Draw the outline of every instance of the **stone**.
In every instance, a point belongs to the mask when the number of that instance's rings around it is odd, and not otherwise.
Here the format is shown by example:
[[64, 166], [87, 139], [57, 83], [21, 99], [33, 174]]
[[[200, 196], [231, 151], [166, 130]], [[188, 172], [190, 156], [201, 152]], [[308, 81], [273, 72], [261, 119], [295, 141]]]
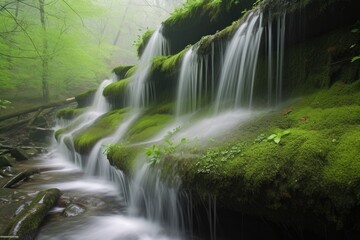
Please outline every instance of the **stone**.
[[79, 204], [72, 203], [70, 204], [65, 208], [64, 213], [63, 213], [65, 217], [73, 217], [78, 216], [84, 213], [85, 212], [85, 208], [84, 207], [79, 205]]

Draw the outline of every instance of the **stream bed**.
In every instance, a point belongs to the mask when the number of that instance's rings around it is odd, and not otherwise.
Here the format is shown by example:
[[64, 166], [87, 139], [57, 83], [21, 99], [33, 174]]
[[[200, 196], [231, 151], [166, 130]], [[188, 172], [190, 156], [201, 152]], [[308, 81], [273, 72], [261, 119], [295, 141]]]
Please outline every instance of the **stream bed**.
[[20, 188], [24, 190], [38, 191], [50, 188], [59, 188], [63, 194], [58, 202], [58, 206], [54, 207], [45, 219], [38, 235], [36, 239], [65, 239], [69, 240], [74, 239], [98, 239], [139, 240], [176, 240], [181, 238], [168, 234], [167, 230], [158, 225], [140, 217], [133, 217], [127, 216], [126, 209], [126, 204], [116, 187], [111, 183], [96, 179], [95, 177], [84, 177], [82, 170], [63, 159], [56, 151], [42, 155], [36, 160], [32, 160], [22, 163], [20, 167], [32, 167], [49, 168], [50, 170], [34, 176], [30, 181], [25, 182]]

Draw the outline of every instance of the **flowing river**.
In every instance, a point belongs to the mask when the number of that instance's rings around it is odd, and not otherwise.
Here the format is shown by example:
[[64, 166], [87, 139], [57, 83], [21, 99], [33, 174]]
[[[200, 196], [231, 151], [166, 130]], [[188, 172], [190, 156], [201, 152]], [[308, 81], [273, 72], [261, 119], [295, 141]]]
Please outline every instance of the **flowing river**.
[[71, 202], [74, 207], [69, 212], [61, 207], [55, 207], [46, 218], [36, 239], [80, 239], [95, 240], [99, 239], [140, 240], [175, 240], [180, 238], [169, 234], [167, 230], [158, 225], [140, 217], [131, 217], [126, 214], [126, 210], [125, 203], [115, 186], [109, 182], [99, 180], [94, 177], [84, 178], [84, 172], [76, 166], [70, 163], [54, 150], [49, 153], [40, 156], [38, 160], [31, 160], [23, 164], [19, 167], [38, 167], [51, 169], [33, 177], [32, 180], [24, 183], [21, 188], [26, 191], [42, 190], [50, 188], [59, 188], [63, 194], [59, 202], [62, 203]]

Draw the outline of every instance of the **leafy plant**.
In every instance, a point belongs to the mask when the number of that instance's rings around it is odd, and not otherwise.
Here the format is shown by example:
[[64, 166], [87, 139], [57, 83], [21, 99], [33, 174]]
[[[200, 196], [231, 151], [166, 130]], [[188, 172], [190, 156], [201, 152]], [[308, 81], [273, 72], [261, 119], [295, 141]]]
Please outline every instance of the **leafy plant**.
[[165, 156], [171, 153], [173, 153], [178, 146], [183, 143], [188, 142], [188, 139], [184, 138], [181, 139], [179, 143], [176, 144], [172, 141], [170, 139], [174, 134], [180, 130], [180, 127], [178, 127], [173, 130], [168, 132], [163, 143], [158, 145], [152, 145], [151, 147], [145, 148], [145, 153], [148, 158], [148, 163], [152, 166], [159, 163]]
[[219, 164], [229, 161], [233, 159], [237, 156], [240, 155], [241, 157], [244, 146], [244, 145], [240, 143], [238, 143], [238, 144], [230, 146], [224, 149], [219, 150], [217, 149], [212, 149], [206, 152], [200, 159], [196, 164], [198, 168], [197, 172], [206, 174], [213, 173], [218, 173]]
[[272, 141], [277, 144], [279, 144], [281, 142], [281, 138], [285, 136], [290, 134], [290, 130], [284, 130], [286, 131], [271, 134], [267, 139], [268, 141]]

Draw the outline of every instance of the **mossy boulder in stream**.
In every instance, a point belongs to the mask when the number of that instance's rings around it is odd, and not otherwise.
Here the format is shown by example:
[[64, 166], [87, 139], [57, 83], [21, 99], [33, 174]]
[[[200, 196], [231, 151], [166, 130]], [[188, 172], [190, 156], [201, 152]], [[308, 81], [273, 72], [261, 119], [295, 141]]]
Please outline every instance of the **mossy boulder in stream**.
[[57, 200], [61, 194], [58, 189], [50, 189], [39, 192], [37, 195], [32, 201], [29, 206], [24, 209], [16, 216], [11, 220], [9, 225], [7, 229], [4, 234], [6, 236], [16, 236], [20, 239], [34, 239], [41, 224], [48, 211], [54, 206]]

